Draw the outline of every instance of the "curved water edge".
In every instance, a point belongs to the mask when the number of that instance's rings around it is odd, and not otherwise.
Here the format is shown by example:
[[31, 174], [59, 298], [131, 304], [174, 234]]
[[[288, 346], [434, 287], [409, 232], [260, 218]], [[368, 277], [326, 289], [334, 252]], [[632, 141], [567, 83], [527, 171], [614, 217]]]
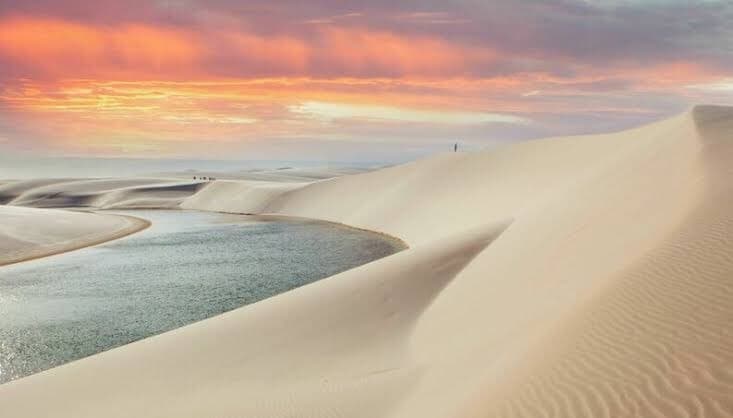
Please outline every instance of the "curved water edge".
[[110, 234], [106, 234], [100, 237], [94, 239], [71, 241], [67, 245], [63, 245], [53, 248], [46, 248], [42, 250], [22, 255], [6, 261], [0, 261], [0, 267], [31, 261], [43, 258], [66, 253], [89, 247], [95, 246], [126, 237], [142, 231], [150, 227], [152, 223], [148, 220], [133, 216], [119, 214], [115, 216], [123, 217], [129, 221], [128, 227], [120, 229]]
[[150, 210], [146, 211], [116, 211], [112, 213], [142, 217], [152, 221], [152, 226], [142, 232], [114, 241], [68, 253], [60, 257], [49, 257], [0, 268], [0, 383], [5, 382], [220, 314], [369, 262], [406, 248], [401, 242], [382, 235], [328, 222], [283, 217], [231, 215], [207, 212]]
[[311, 222], [319, 222], [332, 225], [336, 227], [340, 227], [375, 235], [381, 236], [386, 240], [394, 242], [395, 244], [403, 249], [407, 249], [411, 246], [406, 241], [399, 237], [382, 231], [359, 227], [340, 222], [318, 218], [311, 218], [302, 216], [275, 214], [277, 213], [264, 213], [260, 214], [248, 213], [230, 212], [216, 211], [215, 213], [250, 216], [263, 219], [284, 220]]

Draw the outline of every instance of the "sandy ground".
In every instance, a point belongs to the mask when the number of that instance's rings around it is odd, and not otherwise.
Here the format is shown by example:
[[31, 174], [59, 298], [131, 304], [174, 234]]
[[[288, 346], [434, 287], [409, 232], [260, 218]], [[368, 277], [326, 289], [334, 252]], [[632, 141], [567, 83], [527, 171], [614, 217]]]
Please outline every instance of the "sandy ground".
[[208, 172], [204, 171], [188, 172], [178, 172], [160, 173], [159, 176], [169, 178], [190, 179], [194, 176], [210, 176], [214, 177], [218, 180], [245, 180], [263, 182], [269, 182], [286, 183], [290, 182], [299, 183], [309, 182], [319, 180], [366, 172], [379, 167], [367, 168], [343, 167], [313, 167], [307, 168], [287, 167], [283, 167], [278, 169], [251, 169], [238, 171], [224, 172]]
[[148, 222], [137, 218], [102, 214], [5, 206], [0, 206], [0, 266], [68, 251], [104, 242], [131, 234], [149, 226]]
[[[668, 120], [614, 134], [531, 141], [481, 153], [456, 153], [380, 170], [315, 182], [217, 181], [209, 184], [157, 183], [97, 189], [89, 205], [149, 207], [167, 187], [172, 187], [179, 206], [196, 209], [313, 217], [379, 231], [404, 239], [411, 246], [408, 250], [327, 279], [199, 323], [0, 386], [0, 405], [9, 416], [125, 417], [130, 416], [367, 417], [733, 417], [733, 143], [733, 108], [702, 106]], [[47, 198], [36, 189], [55, 185], [36, 185], [19, 192], [1, 192], [13, 183], [0, 186], [0, 192], [12, 204], [44, 205]], [[82, 185], [74, 193], [85, 194]]]

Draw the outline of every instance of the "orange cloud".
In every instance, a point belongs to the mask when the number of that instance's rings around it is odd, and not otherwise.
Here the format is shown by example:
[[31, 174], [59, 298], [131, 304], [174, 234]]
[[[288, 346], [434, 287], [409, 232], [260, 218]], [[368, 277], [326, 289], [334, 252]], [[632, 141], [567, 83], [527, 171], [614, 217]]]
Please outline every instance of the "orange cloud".
[[347, 73], [370, 75], [375, 73], [399, 76], [453, 76], [464, 75], [479, 67], [484, 67], [493, 62], [497, 57], [492, 51], [482, 48], [469, 48], [433, 38], [417, 36], [409, 37], [399, 36], [389, 32], [335, 28], [322, 29], [322, 38], [325, 65], [345, 68]]
[[708, 80], [716, 74], [706, 67], [682, 61], [643, 67], [628, 62], [602, 67], [567, 64], [568, 72], [506, 70], [499, 76], [487, 76], [484, 72], [511, 59], [488, 48], [457, 44], [441, 38], [357, 27], [345, 28], [330, 24], [308, 25], [302, 34], [262, 34], [230, 27], [192, 29], [123, 23], [113, 25], [87, 24], [48, 18], [14, 17], [0, 20], [0, 104], [14, 122], [13, 138], [45, 138], [64, 149], [105, 151], [136, 150], [151, 146], [163, 154], [206, 143], [211, 145], [264, 140], [268, 138], [325, 137], [343, 132], [345, 123], [379, 120], [386, 132], [397, 132], [405, 126], [420, 125], [429, 133], [437, 126], [473, 126], [491, 120], [487, 114], [529, 114], [547, 112], [638, 112], [636, 108], [618, 99], [617, 91], [671, 91], [680, 86]]
[[34, 137], [50, 138], [57, 147], [76, 152], [87, 149], [99, 154], [118, 151], [133, 152], [146, 144], [154, 146], [157, 152], [168, 155], [204, 140], [214, 149], [225, 147], [233, 142], [265, 141], [269, 138], [295, 138], [305, 135], [325, 136], [341, 117], [330, 120], [314, 117], [323, 106], [327, 109], [346, 109], [355, 115], [341, 115], [348, 119], [364, 113], [364, 121], [382, 110], [398, 109], [394, 116], [382, 119], [391, 124], [440, 124], [442, 119], [450, 116], [450, 126], [480, 123], [486, 120], [482, 115], [498, 108], [485, 98], [481, 102], [462, 96], [478, 94], [469, 90], [486, 88], [499, 87], [502, 82], [476, 81], [477, 85], [465, 80], [432, 80], [264, 78], [251, 80], [145, 81], [70, 80], [58, 82], [40, 82], [26, 81], [15, 89], [6, 91], [0, 98], [6, 107], [23, 116], [22, 124], [32, 129]]
[[658, 87], [678, 87], [695, 82], [702, 82], [715, 79], [719, 79], [722, 75], [721, 72], [699, 64], [694, 62], [678, 61], [655, 65], [648, 68], [629, 70], [629, 76], [637, 78], [644, 81], [647, 85]]
[[125, 25], [120, 27], [110, 28], [86, 25], [53, 19], [15, 17], [0, 21], [0, 55], [14, 63], [50, 75], [77, 76], [86, 76], [90, 74], [106, 74], [111, 76], [133, 70], [139, 73], [155, 74], [164, 71], [173, 71], [180, 72], [182, 68], [200, 59], [202, 51], [199, 42], [184, 31], [139, 25]]
[[138, 24], [99, 25], [78, 23], [56, 19], [32, 17], [12, 17], [0, 20], [0, 58], [4, 64], [18, 67], [25, 72], [19, 75], [31, 77], [40, 75], [61, 78], [152, 79], [160, 80], [207, 79], [222, 77], [303, 76], [316, 77], [348, 76], [363, 77], [388, 76], [452, 77], [468, 75], [491, 65], [498, 58], [494, 52], [485, 48], [468, 47], [432, 37], [398, 34], [361, 28], [315, 27], [298, 37], [290, 35], [265, 35], [239, 30], [197, 30]]
[[283, 73], [306, 73], [310, 57], [312, 53], [311, 48], [303, 41], [295, 38], [280, 36], [271, 37], [267, 38], [250, 34], [236, 33], [220, 33], [219, 37], [222, 43], [227, 44], [227, 54], [232, 54], [234, 58], [239, 58], [249, 63], [250, 68], [242, 68], [243, 72], [252, 71], [251, 67], [256, 66], [262, 74], [268, 72]]

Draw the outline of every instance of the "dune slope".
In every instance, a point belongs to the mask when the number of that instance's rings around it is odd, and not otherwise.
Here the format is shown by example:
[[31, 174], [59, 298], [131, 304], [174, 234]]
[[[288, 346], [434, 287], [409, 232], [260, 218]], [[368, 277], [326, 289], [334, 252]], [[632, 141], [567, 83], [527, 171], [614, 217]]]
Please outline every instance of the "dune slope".
[[8, 205], [47, 208], [72, 207], [88, 207], [108, 209], [115, 208], [175, 208], [186, 198], [208, 184], [207, 182], [158, 178], [124, 178], [122, 179], [58, 179], [26, 180], [0, 185], [0, 203]]
[[149, 222], [136, 218], [103, 214], [4, 206], [0, 206], [0, 265], [4, 265], [68, 251], [107, 241], [134, 233], [148, 226]]
[[733, 108], [700, 106], [675, 118], [614, 134], [531, 141], [481, 153], [447, 155], [367, 173], [282, 188], [244, 182], [216, 182], [183, 201], [182, 206], [194, 209], [267, 213], [318, 218], [383, 232], [403, 238], [412, 248], [388, 258], [207, 321], [1, 386], [0, 403], [14, 416], [38, 416], [51, 409], [56, 416], [144, 416], [407, 417], [733, 417], [733, 143]]

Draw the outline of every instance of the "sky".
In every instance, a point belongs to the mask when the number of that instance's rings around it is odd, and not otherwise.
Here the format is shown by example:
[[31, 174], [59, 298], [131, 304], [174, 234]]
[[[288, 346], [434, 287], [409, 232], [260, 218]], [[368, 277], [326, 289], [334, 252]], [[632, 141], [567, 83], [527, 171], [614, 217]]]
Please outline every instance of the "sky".
[[450, 149], [456, 141], [465, 149], [478, 149], [531, 138], [620, 130], [684, 111], [695, 103], [733, 104], [733, 1], [592, 0], [369, 0], [144, 0], [45, 0], [23, 1], [0, 0], [0, 157], [17, 155], [170, 158], [384, 161], [407, 160]]

